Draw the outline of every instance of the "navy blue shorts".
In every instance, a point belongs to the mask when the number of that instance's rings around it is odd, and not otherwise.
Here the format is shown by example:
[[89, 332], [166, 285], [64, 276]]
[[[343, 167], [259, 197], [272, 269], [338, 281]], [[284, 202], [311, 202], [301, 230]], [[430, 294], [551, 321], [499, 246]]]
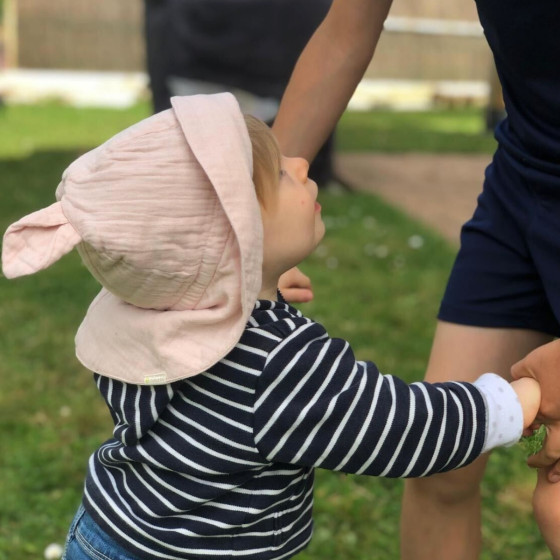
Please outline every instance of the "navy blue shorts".
[[456, 259], [441, 306], [438, 318], [444, 321], [472, 326], [531, 329], [560, 337], [560, 173], [558, 166], [524, 165], [500, 148], [487, 170], [483, 191], [478, 199], [478, 205], [471, 220], [464, 225], [461, 234], [461, 247]]

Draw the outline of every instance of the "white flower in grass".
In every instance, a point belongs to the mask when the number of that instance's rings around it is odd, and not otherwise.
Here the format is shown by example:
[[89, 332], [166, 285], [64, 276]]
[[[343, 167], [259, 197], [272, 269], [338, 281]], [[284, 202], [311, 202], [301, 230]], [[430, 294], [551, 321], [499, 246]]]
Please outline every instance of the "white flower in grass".
[[321, 244], [316, 248], [315, 252], [316, 256], [320, 257], [321, 258], [326, 258], [329, 252], [328, 247], [325, 245]]
[[52, 543], [47, 546], [44, 551], [44, 556], [46, 560], [57, 560], [61, 558], [63, 553], [63, 548], [60, 544]]
[[364, 228], [370, 230], [375, 229], [376, 225], [377, 225], [377, 221], [374, 217], [370, 216], [365, 216], [362, 221], [362, 224]]
[[389, 248], [385, 245], [379, 245], [375, 250], [375, 256], [381, 259], [382, 259], [386, 258], [389, 254]]
[[418, 235], [412, 235], [408, 240], [408, 244], [410, 248], [415, 249], [419, 249], [423, 247], [424, 243], [424, 239], [422, 236]]
[[71, 408], [70, 407], [65, 405], [66, 406], [62, 406], [59, 411], [59, 415], [64, 418], [67, 418], [71, 416], [72, 412]]
[[355, 545], [358, 543], [358, 539], [357, 534], [351, 531], [345, 531], [342, 537], [344, 542], [348, 545]]
[[368, 256], [374, 256], [376, 251], [376, 245], [372, 243], [367, 243], [363, 248], [364, 253]]
[[339, 262], [337, 258], [333, 256], [327, 258], [326, 263], [327, 268], [331, 269], [335, 269], [338, 268]]
[[332, 540], [332, 534], [328, 529], [323, 527], [319, 527], [318, 529], [314, 531], [313, 538], [315, 542], [324, 542], [324, 543], [333, 541]]

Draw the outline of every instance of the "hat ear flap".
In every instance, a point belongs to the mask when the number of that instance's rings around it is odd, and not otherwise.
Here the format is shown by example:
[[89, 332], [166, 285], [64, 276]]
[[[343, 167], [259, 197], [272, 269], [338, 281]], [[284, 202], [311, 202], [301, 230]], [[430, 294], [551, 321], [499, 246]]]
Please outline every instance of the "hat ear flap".
[[48, 267], [74, 248], [81, 240], [80, 235], [68, 221], [62, 210], [61, 203], [57, 202], [50, 206], [28, 215], [11, 225], [7, 230], [3, 238], [2, 257], [2, 264], [3, 272], [6, 278], [13, 278], [31, 274]]

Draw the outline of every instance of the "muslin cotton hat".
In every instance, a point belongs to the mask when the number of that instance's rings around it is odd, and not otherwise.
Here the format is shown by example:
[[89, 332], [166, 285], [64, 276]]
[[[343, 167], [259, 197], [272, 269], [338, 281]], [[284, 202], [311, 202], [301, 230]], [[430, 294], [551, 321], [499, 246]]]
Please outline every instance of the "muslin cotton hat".
[[5, 233], [2, 252], [3, 273], [8, 278], [31, 274], [49, 266], [76, 246], [87, 268], [103, 287], [90, 306], [76, 336], [76, 355], [85, 367], [102, 375], [137, 384], [169, 383], [203, 372], [226, 355], [237, 344], [258, 296], [261, 285], [262, 245], [262, 224], [252, 177], [252, 149], [244, 119], [234, 96], [226, 93], [172, 98], [172, 108], [137, 123], [76, 160], [66, 169], [56, 192], [57, 202], [12, 224]]

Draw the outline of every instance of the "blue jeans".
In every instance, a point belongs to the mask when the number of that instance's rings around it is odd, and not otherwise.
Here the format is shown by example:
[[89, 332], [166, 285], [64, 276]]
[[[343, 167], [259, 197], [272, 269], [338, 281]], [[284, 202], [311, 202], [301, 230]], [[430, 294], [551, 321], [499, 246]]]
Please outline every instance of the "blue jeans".
[[94, 521], [81, 504], [70, 527], [62, 560], [139, 560], [137, 557], [129, 553], [118, 543], [104, 532]]

